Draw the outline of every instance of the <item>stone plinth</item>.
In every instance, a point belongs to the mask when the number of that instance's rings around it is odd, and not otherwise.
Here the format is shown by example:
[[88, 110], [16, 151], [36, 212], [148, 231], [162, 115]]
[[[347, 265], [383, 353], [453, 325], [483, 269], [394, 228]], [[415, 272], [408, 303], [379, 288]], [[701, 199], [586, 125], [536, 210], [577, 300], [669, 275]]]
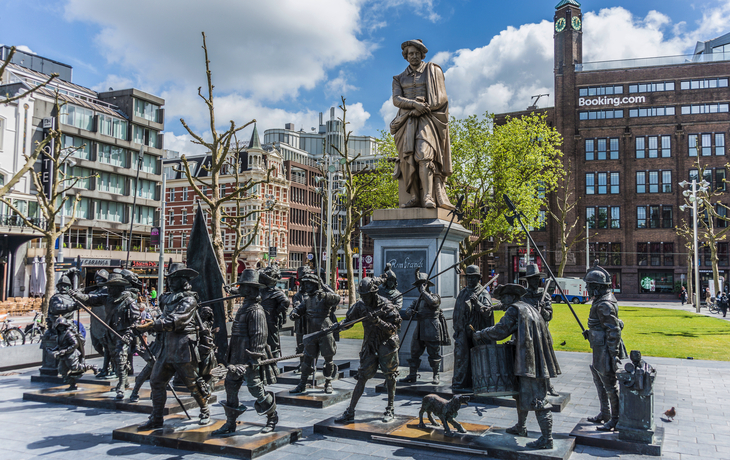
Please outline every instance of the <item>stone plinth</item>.
[[325, 408], [344, 401], [349, 401], [352, 395], [352, 389], [341, 389], [335, 388], [331, 394], [326, 394], [322, 388], [317, 389], [309, 389], [303, 393], [297, 394], [292, 394], [287, 390], [281, 391], [275, 394], [277, 404], [303, 407], [318, 408]]
[[580, 421], [571, 432], [570, 436], [575, 437], [577, 444], [584, 445], [613, 450], [617, 450], [644, 455], [661, 456], [662, 446], [664, 438], [664, 428], [656, 428], [653, 434], [653, 439], [651, 443], [624, 440], [620, 438], [620, 432], [612, 431], [613, 432], [597, 431], [599, 425], [588, 422], [587, 419], [581, 419]]
[[[407, 208], [399, 209], [375, 210], [372, 222], [363, 227], [363, 231], [374, 240], [374, 275], [379, 276], [383, 271], [386, 263], [390, 263], [398, 279], [398, 288], [402, 293], [411, 288], [415, 278], [415, 271], [418, 267], [422, 273], [428, 273], [446, 233], [451, 217], [446, 209]], [[449, 337], [453, 332], [452, 316], [459, 285], [459, 278], [455, 270], [449, 270], [433, 280], [435, 286], [430, 290], [441, 296], [441, 306], [449, 327]], [[431, 274], [435, 275], [459, 261], [459, 242], [472, 233], [454, 221]], [[410, 357], [411, 339], [417, 323], [415, 319], [406, 332], [409, 320], [404, 320], [400, 333], [401, 343], [399, 358], [402, 365], [406, 365]], [[441, 371], [453, 370], [453, 345], [443, 346], [441, 352], [442, 356]], [[414, 289], [403, 296], [403, 310], [418, 298], [418, 291]], [[427, 352], [421, 358], [420, 371], [430, 371]]]

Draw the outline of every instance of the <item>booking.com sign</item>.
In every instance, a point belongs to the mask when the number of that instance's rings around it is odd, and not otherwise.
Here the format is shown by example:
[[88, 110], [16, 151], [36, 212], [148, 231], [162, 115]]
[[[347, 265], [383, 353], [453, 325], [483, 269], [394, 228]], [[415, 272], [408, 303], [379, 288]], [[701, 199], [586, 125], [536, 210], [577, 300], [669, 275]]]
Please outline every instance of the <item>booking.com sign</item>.
[[621, 104], [646, 103], [646, 96], [631, 96], [629, 97], [601, 97], [589, 98], [579, 97], [578, 102], [579, 106], [600, 106], [607, 105], [620, 106]]

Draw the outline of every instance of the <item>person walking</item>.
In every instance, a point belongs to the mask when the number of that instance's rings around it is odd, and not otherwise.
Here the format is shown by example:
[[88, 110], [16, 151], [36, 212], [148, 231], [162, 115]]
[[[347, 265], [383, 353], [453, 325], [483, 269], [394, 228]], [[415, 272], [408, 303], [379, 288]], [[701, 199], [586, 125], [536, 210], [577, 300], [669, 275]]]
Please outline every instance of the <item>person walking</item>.
[[153, 307], [156, 307], [157, 297], [157, 292], [154, 286], [152, 288], [149, 295], [150, 303]]
[[680, 294], [680, 298], [683, 306], [686, 302], [687, 304], [688, 296], [687, 292], [686, 290], [684, 286], [683, 285]]
[[711, 302], [711, 300], [712, 296], [709, 287], [706, 287], [705, 290], [705, 299], [706, 305], [709, 309]]

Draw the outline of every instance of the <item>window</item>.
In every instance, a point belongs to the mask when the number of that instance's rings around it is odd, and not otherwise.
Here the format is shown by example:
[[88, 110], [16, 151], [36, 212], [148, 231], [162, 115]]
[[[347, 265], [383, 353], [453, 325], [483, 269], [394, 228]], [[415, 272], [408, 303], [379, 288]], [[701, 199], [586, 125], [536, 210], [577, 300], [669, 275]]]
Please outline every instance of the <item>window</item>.
[[672, 81], [665, 82], [656, 82], [636, 84], [629, 84], [629, 93], [661, 92], [664, 91], [674, 91], [675, 87], [675, 83]]
[[643, 137], [636, 137], [635, 141], [636, 149], [636, 158], [645, 158], [645, 138]]
[[182, 210], [182, 223], [183, 225], [187, 224], [187, 210]]
[[[89, 198], [81, 198], [77, 206], [76, 212], [75, 216], [80, 219], [92, 219], [90, 211], [91, 210]], [[64, 205], [63, 214], [69, 217], [72, 215], [75, 198], [74, 196], [69, 196], [68, 199]], [[35, 207], [35, 211], [29, 212], [29, 217], [36, 215], [37, 217], [37, 203], [30, 202], [30, 208], [32, 211]]]
[[93, 110], [79, 107], [66, 103], [60, 108], [60, 122], [83, 130], [92, 131], [94, 123], [94, 114]]
[[595, 173], [586, 173], [586, 194], [597, 194], [601, 195], [606, 194], [619, 194], [619, 172], [597, 172]]
[[126, 194], [126, 184], [127, 182], [126, 177], [111, 173], [103, 172], [99, 172], [97, 178], [97, 190], [105, 192], [118, 194], [122, 195]]
[[649, 256], [649, 243], [637, 243], [637, 265], [642, 266], [648, 266]]
[[611, 119], [623, 118], [624, 114], [622, 109], [615, 110], [611, 109], [607, 110], [579, 111], [579, 119], [582, 120]]
[[669, 116], [675, 115], [675, 107], [671, 106], [665, 106], [663, 107], [645, 107], [635, 108], [629, 109], [629, 118], [644, 117]]
[[585, 139], [585, 157], [587, 161], [596, 160], [619, 159], [619, 138], [601, 138], [597, 139]]
[[99, 162], [121, 167], [126, 167], [127, 164], [128, 154], [127, 150], [123, 148], [105, 144], [99, 144], [98, 149], [98, 160]]
[[174, 225], [174, 210], [169, 210], [168, 213], [168, 225]]
[[643, 136], [635, 138], [636, 152], [636, 158], [667, 158], [671, 157], [671, 136]]
[[[92, 175], [92, 171], [86, 168], [76, 166], [74, 167], [67, 167], [68, 174], [69, 178], [73, 177], [80, 178], [75, 185], [76, 188], [89, 189], [91, 188], [92, 179], [90, 176]], [[66, 184], [71, 185], [72, 183], [71, 181]]]
[[161, 112], [159, 106], [146, 101], [144, 101], [134, 98], [134, 115], [156, 123], [161, 123], [160, 116]]
[[0, 151], [4, 150], [3, 149], [3, 146], [4, 130], [5, 123], [3, 118], [0, 118]]
[[716, 206], [716, 211], [718, 215], [716, 227], [720, 228], [724, 228], [728, 226], [728, 208], [724, 205], [719, 202]]
[[715, 133], [715, 155], [720, 156], [726, 155], [725, 154], [725, 134], [723, 133]]
[[711, 141], [712, 137], [711, 134], [702, 134], [701, 137], [701, 152], [702, 156], [711, 156], [712, 154], [712, 146]]
[[647, 172], [643, 171], [637, 171], [636, 174], [636, 181], [637, 193], [641, 194], [642, 193], [646, 193], [646, 176]]
[[690, 157], [694, 157], [698, 156], [698, 135], [696, 134], [692, 134], [688, 135], [688, 152]]
[[158, 148], [158, 135], [157, 131], [151, 130], [134, 124], [133, 129], [133, 137], [132, 141], [139, 144], [143, 144], [154, 148]]
[[63, 135], [63, 149], [65, 150], [64, 154], [73, 151], [72, 157], [73, 156], [77, 158], [88, 160], [91, 159], [91, 154], [90, 141], [77, 137]]
[[728, 253], [728, 242], [723, 243], [717, 243], [717, 247], [718, 265], [721, 266], [729, 266]]
[[175, 197], [176, 193], [175, 189], [170, 189], [169, 194], [169, 202], [173, 202], [175, 201]]
[[123, 140], [127, 140], [127, 121], [104, 114], [99, 114], [98, 119], [99, 126], [98, 133]]
[[586, 207], [586, 219], [588, 223], [588, 227], [594, 229], [616, 229], [620, 228], [620, 207], [596, 206], [598, 207]]
[[187, 201], [188, 199], [188, 189], [187, 187], [183, 187], [182, 190], [182, 201]]
[[726, 103], [714, 103], [710, 104], [696, 104], [684, 106], [681, 107], [681, 115], [696, 114], [719, 113], [726, 113], [730, 111], [730, 104]]
[[124, 215], [126, 211], [126, 205], [121, 203], [105, 201], [97, 201], [97, 208], [96, 219], [100, 220], [124, 223]]
[[710, 79], [694, 80], [681, 81], [680, 86], [680, 90], [701, 89], [717, 88], [724, 87], [728, 87], [728, 78], [714, 78]]
[[151, 226], [154, 225], [154, 218], [155, 208], [146, 206], [142, 206], [138, 205], [135, 209], [135, 223], [142, 225], [147, 225]]
[[[143, 156], [142, 169], [140, 171], [153, 174], [158, 174], [158, 164], [157, 157], [144, 153]], [[134, 153], [132, 158], [131, 169], [136, 170], [138, 167], [138, 163], [139, 153], [138, 151]]]
[[717, 191], [726, 191], [726, 170], [723, 168], [714, 168], [715, 174], [714, 180], [715, 178], [714, 186]]
[[672, 193], [672, 170], [666, 170], [661, 172], [661, 193]]
[[658, 193], [659, 191], [659, 172], [657, 171], [649, 171], [649, 193]]
[[146, 199], [153, 200], [157, 199], [156, 194], [157, 182], [143, 179], [139, 179], [136, 189], [136, 193], [138, 197]]
[[606, 95], [623, 94], [623, 85], [611, 85], [607, 86], [591, 87], [579, 88], [579, 96], [595, 96]]
[[647, 206], [637, 206], [637, 228], [643, 229], [648, 228], [654, 229], [661, 228], [673, 228], [673, 216], [672, 207], [668, 205], [651, 205]]

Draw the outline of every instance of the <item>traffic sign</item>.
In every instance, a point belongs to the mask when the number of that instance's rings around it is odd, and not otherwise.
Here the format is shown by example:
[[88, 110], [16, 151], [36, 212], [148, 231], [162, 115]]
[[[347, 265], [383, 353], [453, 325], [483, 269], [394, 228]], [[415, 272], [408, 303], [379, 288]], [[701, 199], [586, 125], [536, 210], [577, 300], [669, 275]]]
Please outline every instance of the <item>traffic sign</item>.
[[308, 253], [307, 255], [307, 259], [309, 260], [313, 260], [314, 257], [312, 253]]
[[270, 246], [269, 249], [269, 254], [268, 254], [270, 258], [274, 258], [277, 257], [277, 247], [275, 246]]

